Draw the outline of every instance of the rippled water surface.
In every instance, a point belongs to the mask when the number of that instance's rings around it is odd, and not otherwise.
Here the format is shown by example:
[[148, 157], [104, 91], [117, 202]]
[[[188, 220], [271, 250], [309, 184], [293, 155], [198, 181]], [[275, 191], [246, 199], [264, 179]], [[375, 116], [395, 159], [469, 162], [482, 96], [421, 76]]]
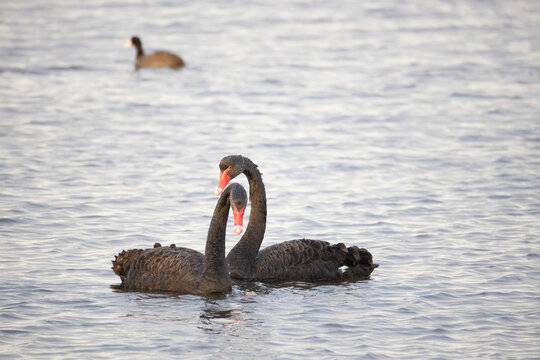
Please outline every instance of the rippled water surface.
[[[172, 2], [96, 1], [88, 2], [7, 0], [0, 5], [0, 358], [130, 359], [135, 358], [302, 359], [538, 358], [540, 351], [540, 95], [540, 3], [536, 1], [346, 1]], [[380, 265], [369, 280], [349, 283], [235, 283], [231, 293], [207, 297], [119, 291], [110, 261], [122, 249], [151, 247], [155, 241], [202, 250], [216, 198], [213, 194], [218, 178], [218, 162], [223, 156], [236, 153], [250, 157], [263, 172], [268, 198], [268, 226], [263, 246], [302, 236], [367, 247]], [[181, 54], [189, 66], [184, 70], [133, 70], [134, 50], [122, 46], [134, 34], [141, 36], [146, 51], [165, 49]], [[237, 239], [229, 226], [227, 240], [229, 250]]]

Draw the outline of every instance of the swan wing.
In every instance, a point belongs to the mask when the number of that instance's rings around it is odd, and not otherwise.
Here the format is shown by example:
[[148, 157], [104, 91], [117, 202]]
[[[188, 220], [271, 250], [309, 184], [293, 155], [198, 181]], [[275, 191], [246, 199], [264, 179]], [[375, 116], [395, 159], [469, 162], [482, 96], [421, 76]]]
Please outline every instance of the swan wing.
[[275, 280], [311, 281], [324, 280], [339, 280], [343, 277], [340, 267], [344, 265], [347, 252], [346, 247], [342, 244], [332, 245], [326, 241], [302, 239], [283, 242], [270, 246], [260, 251], [252, 269], [252, 273], [253, 279], [262, 281]]
[[131, 290], [148, 291], [161, 291], [188, 292], [193, 287], [197, 285], [204, 265], [204, 255], [199, 252], [187, 248], [175, 247], [160, 247], [156, 248], [143, 250], [136, 249], [122, 252], [113, 263], [113, 269], [117, 268], [122, 269], [123, 273], [119, 274], [122, 279], [122, 284], [127, 288]]

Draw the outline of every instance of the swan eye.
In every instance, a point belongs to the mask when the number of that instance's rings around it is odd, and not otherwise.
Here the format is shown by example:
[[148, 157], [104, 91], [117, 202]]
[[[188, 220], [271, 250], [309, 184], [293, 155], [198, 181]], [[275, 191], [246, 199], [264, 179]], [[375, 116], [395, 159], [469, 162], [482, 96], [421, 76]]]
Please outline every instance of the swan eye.
[[219, 166], [220, 170], [220, 172], [222, 172], [226, 170], [227, 169], [231, 169], [232, 167], [232, 166], [224, 164], [220, 164]]

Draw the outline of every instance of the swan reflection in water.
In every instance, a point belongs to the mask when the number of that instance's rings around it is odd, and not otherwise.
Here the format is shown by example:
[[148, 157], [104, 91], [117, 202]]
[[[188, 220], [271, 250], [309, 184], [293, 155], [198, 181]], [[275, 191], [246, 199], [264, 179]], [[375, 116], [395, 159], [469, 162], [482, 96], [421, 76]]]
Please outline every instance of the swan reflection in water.
[[256, 314], [250, 309], [250, 304], [258, 302], [257, 297], [263, 295], [270, 294], [273, 290], [261, 283], [246, 283], [239, 281], [235, 281], [232, 292], [228, 294], [211, 294], [204, 297], [205, 301], [199, 317], [200, 321], [200, 328], [206, 332], [213, 333], [224, 333], [228, 335], [235, 336], [246, 332], [246, 328], [259, 329], [256, 327], [263, 322], [262, 318], [257, 318]]
[[265, 320], [268, 315], [267, 308], [261, 312], [261, 305], [273, 298], [272, 301], [282, 297], [284, 293], [298, 295], [305, 299], [319, 296], [329, 291], [334, 291], [336, 287], [341, 287], [345, 292], [351, 287], [366, 286], [360, 284], [368, 284], [370, 280], [309, 282], [297, 281], [253, 282], [234, 281], [232, 293], [225, 294], [212, 294], [201, 297], [204, 301], [199, 316], [199, 329], [209, 333], [236, 336], [241, 334], [245, 337], [247, 332], [253, 331], [253, 338], [264, 338], [263, 332]]

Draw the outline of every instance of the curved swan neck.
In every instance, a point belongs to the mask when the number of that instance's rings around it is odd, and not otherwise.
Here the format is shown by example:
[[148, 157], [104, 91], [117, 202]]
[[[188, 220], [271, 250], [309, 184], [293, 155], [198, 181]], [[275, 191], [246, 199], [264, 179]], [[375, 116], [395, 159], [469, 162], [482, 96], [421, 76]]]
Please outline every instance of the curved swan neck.
[[267, 209], [265, 187], [262, 179], [262, 175], [258, 169], [257, 165], [247, 158], [243, 157], [245, 167], [243, 172], [246, 176], [248, 180], [250, 189], [249, 190], [251, 205], [251, 210], [249, 218], [249, 222], [244, 235], [228, 254], [227, 259], [231, 272], [231, 276], [239, 278], [249, 278], [251, 275], [251, 269], [256, 258], [263, 240], [266, 224]]
[[[266, 200], [265, 188], [264, 184], [262, 180], [262, 175], [255, 164], [249, 159], [245, 158], [246, 167], [244, 171], [249, 183], [250, 189], [250, 200], [252, 204], [252, 210], [251, 214], [253, 214], [253, 209], [258, 216], [257, 219], [261, 220], [266, 224], [266, 217], [267, 213]], [[250, 223], [252, 219], [252, 215], [250, 215]]]
[[[253, 260], [254, 260], [263, 240], [265, 230], [267, 213], [267, 207], [265, 189], [262, 179], [262, 175], [255, 164], [248, 159], [246, 159], [246, 164], [248, 164], [244, 172], [248, 180], [250, 188], [249, 193], [250, 193], [251, 209], [248, 226], [244, 237], [251, 237], [251, 246], [254, 252]], [[243, 237], [240, 241], [244, 240]]]
[[230, 206], [230, 190], [228, 187], [220, 197], [217, 205], [214, 211], [208, 232], [205, 250], [204, 261], [204, 271], [203, 275], [214, 276], [218, 275], [228, 277], [228, 271], [225, 259], [225, 245], [226, 229]]

